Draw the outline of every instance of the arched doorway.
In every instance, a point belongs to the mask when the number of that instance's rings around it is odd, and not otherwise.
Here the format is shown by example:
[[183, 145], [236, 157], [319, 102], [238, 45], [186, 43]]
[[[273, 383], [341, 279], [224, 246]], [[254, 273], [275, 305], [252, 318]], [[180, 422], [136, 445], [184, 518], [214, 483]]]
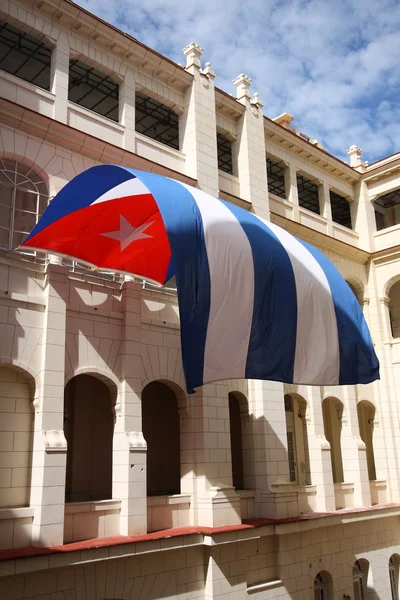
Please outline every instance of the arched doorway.
[[343, 404], [336, 398], [327, 398], [322, 402], [323, 414], [324, 432], [326, 438], [330, 444], [331, 450], [331, 458], [333, 481], [335, 483], [340, 483], [344, 481], [341, 442], [341, 431], [342, 427], [341, 422], [343, 411]]
[[177, 396], [168, 384], [157, 381], [148, 384], [142, 391], [142, 426], [143, 434], [147, 444], [147, 496], [153, 496], [179, 494], [181, 487], [180, 443], [180, 427]]
[[358, 422], [359, 422], [360, 436], [366, 447], [367, 463], [369, 480], [372, 481], [376, 480], [376, 472], [373, 442], [373, 437], [375, 413], [375, 407], [370, 402], [363, 400], [357, 404]]
[[105, 383], [95, 376], [83, 374], [70, 379], [65, 389], [64, 404], [64, 431], [68, 446], [67, 457], [66, 502], [91, 501], [112, 499], [112, 456], [114, 421], [114, 414], [110, 389]]

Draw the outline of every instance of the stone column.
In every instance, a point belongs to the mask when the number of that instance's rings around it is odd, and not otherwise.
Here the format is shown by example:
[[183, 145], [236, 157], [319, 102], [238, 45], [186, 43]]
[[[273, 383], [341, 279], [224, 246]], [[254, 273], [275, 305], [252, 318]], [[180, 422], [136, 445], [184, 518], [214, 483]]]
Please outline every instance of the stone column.
[[249, 398], [249, 412], [252, 416], [252, 425], [254, 440], [254, 458], [255, 462], [253, 479], [256, 493], [256, 514], [265, 518], [283, 518], [299, 515], [297, 493], [294, 484], [290, 482], [287, 444], [286, 423], [284, 404], [283, 384], [275, 382], [254, 380], [248, 380]]
[[141, 390], [142, 380], [142, 367], [140, 333], [140, 286], [132, 281], [124, 281], [122, 292], [122, 300], [124, 315], [123, 338], [121, 350], [121, 373], [119, 393], [116, 409], [116, 419], [113, 444], [113, 498], [121, 500], [120, 535], [130, 535], [146, 533], [147, 529], [146, 456], [147, 447], [142, 432]]
[[204, 526], [215, 527], [233, 525], [241, 523], [240, 504], [240, 498], [233, 487], [230, 444], [230, 431], [228, 393], [228, 386], [222, 382], [217, 384], [207, 384], [197, 391], [195, 395], [190, 397], [191, 410], [195, 416], [195, 438], [196, 442], [195, 455], [195, 467], [197, 475], [197, 511], [196, 524]]
[[52, 53], [51, 66], [51, 92], [55, 95], [54, 112], [54, 119], [63, 123], [67, 123], [68, 117], [68, 94], [69, 72], [69, 53], [70, 49], [69, 44], [68, 35], [61, 31], [55, 47]]
[[320, 205], [321, 209], [321, 215], [327, 219], [327, 234], [333, 237], [333, 225], [331, 208], [329, 184], [325, 181], [320, 183], [318, 187]]
[[233, 82], [237, 90], [237, 99], [246, 109], [238, 123], [238, 138], [234, 150], [237, 155], [238, 173], [240, 188], [240, 197], [252, 203], [253, 212], [269, 221], [269, 209], [267, 179], [266, 154], [264, 127], [264, 121], [262, 109], [263, 104], [256, 93], [252, 98], [249, 90], [252, 80], [242, 73]]
[[200, 189], [214, 196], [218, 196], [219, 187], [216, 130], [216, 118], [214, 80], [215, 74], [212, 69], [210, 63], [206, 63], [206, 68], [202, 71], [200, 58], [204, 50], [192, 41], [183, 51], [187, 59], [186, 70], [193, 75], [193, 82], [185, 97], [185, 110], [180, 119], [180, 135], [182, 142], [181, 149], [186, 158], [185, 164], [187, 175], [197, 180]]
[[135, 135], [135, 82], [134, 73], [131, 68], [127, 68], [123, 82], [120, 86], [119, 91], [119, 121], [125, 128], [123, 140], [123, 148], [132, 152], [136, 152]]
[[[355, 186], [355, 202], [351, 204], [351, 217], [354, 230], [359, 234], [359, 245], [361, 249], [371, 252], [374, 250], [374, 241], [373, 234], [376, 230], [376, 226], [374, 208], [369, 196], [367, 184], [361, 180]], [[362, 149], [353, 145], [347, 150], [350, 160], [350, 165], [356, 171], [363, 174], [366, 170], [366, 164], [361, 160]]]
[[49, 546], [63, 543], [66, 463], [67, 444], [64, 435], [64, 395], [66, 324], [66, 310], [67, 286], [66, 269], [49, 263], [46, 271], [44, 297], [46, 302], [43, 333], [40, 343], [42, 356], [41, 370], [37, 377], [37, 385], [34, 404], [35, 414], [32, 462], [31, 495], [31, 506], [35, 508], [32, 532], [33, 546]]
[[329, 442], [325, 439], [321, 397], [321, 391], [319, 387], [307, 386], [305, 395], [307, 402], [306, 416], [310, 466], [311, 484], [317, 486], [317, 495], [316, 502], [318, 511], [323, 512], [335, 510], [335, 497], [331, 463], [331, 452]]
[[371, 501], [370, 489], [368, 473], [366, 450], [365, 445], [360, 436], [357, 409], [357, 405], [356, 390], [355, 386], [346, 386], [344, 389], [344, 395], [345, 405], [342, 420], [342, 426], [341, 439], [344, 482], [354, 483], [354, 506], [371, 506]]
[[293, 210], [292, 217], [294, 221], [299, 222], [300, 218], [299, 203], [298, 195], [297, 178], [297, 171], [295, 167], [290, 162], [285, 172], [285, 183], [288, 195], [288, 200], [293, 204]]

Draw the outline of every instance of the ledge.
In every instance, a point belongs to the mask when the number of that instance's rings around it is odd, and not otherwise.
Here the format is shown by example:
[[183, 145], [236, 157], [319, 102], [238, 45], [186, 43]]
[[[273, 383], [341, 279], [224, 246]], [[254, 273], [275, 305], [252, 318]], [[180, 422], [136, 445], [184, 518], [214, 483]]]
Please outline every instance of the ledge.
[[338, 483], [334, 483], [334, 489], [337, 490], [353, 490], [354, 492], [354, 483], [342, 482]]
[[253, 490], [248, 490], [245, 489], [241, 490], [237, 490], [235, 491], [239, 494], [240, 498], [254, 498], [256, 494], [257, 493]]
[[191, 504], [191, 494], [177, 494], [173, 495], [169, 495], [153, 496], [147, 497], [147, 507], [170, 505], [187, 504]]
[[71, 502], [65, 503], [65, 514], [82, 513], [92, 512], [99, 511], [107, 511], [120, 510], [121, 506], [121, 500], [110, 500], [75, 502]]
[[247, 593], [250, 594], [277, 587], [283, 585], [283, 581], [279, 579], [277, 580], [273, 580], [258, 584], [250, 586], [247, 587]]
[[34, 507], [26, 507], [4, 508], [0, 509], [0, 520], [8, 520], [22, 518], [27, 518], [34, 517]]

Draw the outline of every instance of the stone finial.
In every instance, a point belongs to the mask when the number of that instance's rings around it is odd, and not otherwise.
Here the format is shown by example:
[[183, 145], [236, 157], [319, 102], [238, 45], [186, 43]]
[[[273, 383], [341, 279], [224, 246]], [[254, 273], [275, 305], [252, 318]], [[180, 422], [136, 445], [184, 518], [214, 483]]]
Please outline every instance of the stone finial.
[[201, 68], [200, 58], [203, 53], [203, 49], [199, 45], [194, 42], [189, 43], [183, 50], [184, 55], [186, 56], [187, 60], [186, 68], [188, 68], [194, 65], [195, 67]]
[[251, 98], [249, 89], [252, 83], [252, 79], [244, 74], [242, 72], [233, 82], [233, 83], [237, 89], [237, 99], [239, 100], [244, 97]]
[[202, 74], [206, 75], [209, 79], [214, 79], [216, 75], [211, 66], [211, 64], [210, 62], [206, 62], [205, 64], [205, 68], [202, 72]]
[[350, 166], [354, 168], [362, 166], [362, 158], [361, 160], [362, 149], [355, 145], [353, 145], [346, 151], [349, 156], [350, 160]]
[[250, 102], [251, 104], [252, 105], [258, 109], [262, 109], [264, 105], [257, 92], [256, 91], [253, 95], [253, 97]]

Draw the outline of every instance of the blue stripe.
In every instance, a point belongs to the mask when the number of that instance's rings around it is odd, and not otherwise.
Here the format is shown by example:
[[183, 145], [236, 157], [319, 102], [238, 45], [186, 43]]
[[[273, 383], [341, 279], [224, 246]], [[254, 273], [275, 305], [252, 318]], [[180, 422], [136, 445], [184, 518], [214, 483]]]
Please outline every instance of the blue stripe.
[[339, 385], [367, 384], [379, 378], [379, 363], [375, 353], [372, 341], [368, 327], [359, 304], [347, 283], [338, 271], [323, 253], [303, 240], [298, 240], [309, 251], [322, 268], [329, 284], [334, 304], [337, 322], [340, 357], [340, 366]]
[[247, 236], [252, 250], [254, 267], [254, 302], [253, 317], [245, 377], [251, 379], [264, 379], [292, 383], [293, 379], [297, 328], [297, 300], [295, 279], [290, 259], [282, 244], [271, 230], [252, 214], [227, 202], [223, 202], [236, 217]]
[[47, 208], [40, 220], [26, 239], [26, 241], [59, 219], [73, 212], [86, 207], [94, 202], [98, 198], [112, 188], [132, 178], [132, 173], [127, 169], [117, 165], [99, 165], [91, 168], [81, 173], [64, 186]]
[[175, 269], [181, 326], [181, 338], [183, 367], [188, 393], [193, 393], [196, 387], [203, 385], [204, 354], [210, 307], [210, 278], [208, 262], [205, 246], [203, 225], [200, 213], [196, 203], [189, 191], [178, 182], [152, 173], [144, 172], [128, 169], [145, 184], [155, 199], [157, 203], [167, 230]]

